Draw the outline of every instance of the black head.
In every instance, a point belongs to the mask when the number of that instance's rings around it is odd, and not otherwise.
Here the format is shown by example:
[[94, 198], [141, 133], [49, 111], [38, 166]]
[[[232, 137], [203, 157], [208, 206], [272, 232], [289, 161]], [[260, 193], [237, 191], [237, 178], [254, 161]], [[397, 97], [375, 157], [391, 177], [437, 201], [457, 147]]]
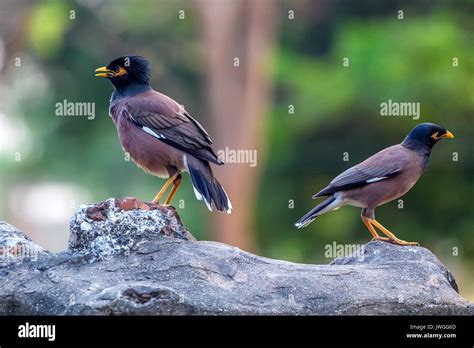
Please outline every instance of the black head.
[[431, 123], [422, 123], [413, 128], [412, 130], [403, 141], [402, 145], [409, 149], [416, 150], [431, 149], [440, 139], [445, 138], [454, 138], [453, 134], [447, 130], [435, 124]]
[[150, 71], [149, 62], [144, 58], [140, 56], [125, 56], [116, 59], [106, 66], [95, 70], [95, 76], [104, 77], [108, 78], [114, 86], [115, 88], [119, 89], [124, 88], [130, 85], [149, 85], [150, 75]]

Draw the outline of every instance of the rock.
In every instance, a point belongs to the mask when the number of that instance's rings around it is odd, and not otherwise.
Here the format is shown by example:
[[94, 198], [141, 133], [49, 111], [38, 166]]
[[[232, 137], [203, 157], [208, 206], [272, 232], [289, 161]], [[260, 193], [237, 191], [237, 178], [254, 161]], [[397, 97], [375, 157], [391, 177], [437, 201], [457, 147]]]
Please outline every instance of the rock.
[[27, 261], [35, 261], [42, 257], [47, 256], [49, 253], [45, 250], [36, 244], [29, 238], [23, 234], [14, 227], [0, 220], [0, 267], [5, 266], [11, 263]]
[[139, 247], [141, 243], [158, 238], [162, 235], [172, 236], [179, 239], [196, 241], [182, 224], [174, 208], [166, 208], [156, 204], [141, 202], [134, 198], [124, 198], [122, 199], [111, 199], [95, 205], [82, 206], [79, 211], [75, 213], [70, 223], [70, 234], [68, 250], [77, 254], [89, 254], [91, 262], [111, 255], [127, 253]]
[[458, 295], [454, 277], [429, 250], [422, 247], [403, 247], [379, 241], [367, 243], [356, 255], [335, 259], [330, 265], [316, 265], [300, 264], [260, 257], [221, 243], [195, 240], [182, 224], [174, 208], [160, 206], [128, 198], [120, 200], [111, 199], [98, 204], [81, 207], [71, 220], [71, 233], [68, 250], [58, 254], [49, 253], [36, 246], [20, 232], [5, 223], [0, 223], [0, 245], [10, 246], [21, 244], [37, 250], [39, 256], [34, 260], [28, 258], [0, 264], [0, 275], [3, 281], [0, 287], [0, 313], [12, 315], [117, 315], [124, 314], [147, 315], [167, 314], [176, 315], [194, 314], [199, 315], [249, 315], [253, 314], [328, 315], [387, 314], [400, 315], [474, 315], [474, 306]]

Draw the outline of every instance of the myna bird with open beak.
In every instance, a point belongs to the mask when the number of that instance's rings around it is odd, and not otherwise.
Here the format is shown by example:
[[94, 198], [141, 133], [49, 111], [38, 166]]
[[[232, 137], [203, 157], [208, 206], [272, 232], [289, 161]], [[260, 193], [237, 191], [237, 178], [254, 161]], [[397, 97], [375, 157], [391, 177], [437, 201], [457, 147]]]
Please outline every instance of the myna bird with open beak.
[[210, 162], [219, 165], [223, 164], [211, 147], [212, 142], [206, 130], [193, 118], [187, 112], [184, 107], [169, 97], [154, 90], [150, 85], [150, 70], [148, 61], [144, 58], [139, 56], [125, 56], [114, 60], [108, 65], [95, 70], [95, 76], [108, 78], [115, 89], [110, 100], [109, 112], [116, 126], [121, 144], [136, 164], [149, 174], [168, 179], [152, 202], [159, 204], [169, 186], [174, 185], [164, 203], [169, 206], [181, 182], [181, 172], [185, 171], [190, 174], [195, 194], [198, 200], [203, 200], [210, 211], [214, 207], [219, 211], [231, 212], [232, 207], [229, 199], [222, 186], [214, 176], [210, 166]]
[[[379, 152], [360, 163], [343, 172], [330, 182], [329, 185], [314, 195], [313, 199], [319, 197], [327, 198], [301, 218], [295, 225], [299, 228], [305, 227], [322, 214], [346, 205], [350, 205], [363, 208], [361, 216], [363, 222], [376, 240], [381, 240], [400, 245], [417, 245], [417, 242], [408, 242], [399, 239], [375, 219], [375, 208], [400, 197], [409, 191], [418, 180], [426, 168], [434, 145], [442, 138], [454, 138], [453, 134], [440, 126], [430, 123], [423, 123], [416, 126], [406, 137], [402, 143], [389, 147]], [[375, 228], [379, 229], [386, 237], [380, 237]]]

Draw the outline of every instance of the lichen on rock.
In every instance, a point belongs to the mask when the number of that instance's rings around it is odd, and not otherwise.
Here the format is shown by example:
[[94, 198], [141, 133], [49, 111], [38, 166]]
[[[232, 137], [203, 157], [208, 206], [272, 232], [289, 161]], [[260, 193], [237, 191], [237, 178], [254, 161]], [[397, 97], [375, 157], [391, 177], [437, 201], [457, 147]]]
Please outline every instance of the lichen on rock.
[[68, 246], [68, 250], [74, 253], [84, 253], [90, 255], [92, 260], [99, 259], [117, 254], [128, 253], [145, 241], [151, 239], [155, 236], [164, 235], [184, 240], [196, 240], [182, 224], [174, 207], [164, 207], [156, 204], [142, 202], [134, 198], [126, 198], [118, 199], [112, 198], [98, 204], [90, 205], [83, 205], [74, 215], [70, 223], [70, 236]]

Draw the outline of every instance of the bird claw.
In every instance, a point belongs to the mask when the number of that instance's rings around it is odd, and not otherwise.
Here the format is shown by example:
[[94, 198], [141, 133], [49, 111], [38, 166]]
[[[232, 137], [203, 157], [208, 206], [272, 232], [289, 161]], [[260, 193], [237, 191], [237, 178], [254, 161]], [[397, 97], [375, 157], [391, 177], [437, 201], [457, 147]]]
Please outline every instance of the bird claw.
[[148, 203], [156, 207], [163, 207], [167, 208], [172, 206], [170, 204], [166, 204], [152, 201], [153, 202]]
[[378, 240], [388, 242], [390, 242], [390, 239], [389, 238], [381, 237], [376, 237], [372, 238], [372, 241], [376, 241]]
[[419, 246], [419, 243], [417, 242], [408, 242], [403, 240], [397, 239], [389, 239], [389, 242], [396, 245], [405, 246]]
[[167, 208], [172, 208], [176, 209], [170, 204], [160, 203], [156, 205], [159, 206], [159, 207], [169, 209]]
[[372, 241], [376, 241], [378, 240], [388, 242], [396, 245], [405, 246], [419, 246], [419, 243], [417, 242], [408, 242], [403, 240], [397, 239], [388, 238], [384, 237], [376, 237], [372, 238]]

